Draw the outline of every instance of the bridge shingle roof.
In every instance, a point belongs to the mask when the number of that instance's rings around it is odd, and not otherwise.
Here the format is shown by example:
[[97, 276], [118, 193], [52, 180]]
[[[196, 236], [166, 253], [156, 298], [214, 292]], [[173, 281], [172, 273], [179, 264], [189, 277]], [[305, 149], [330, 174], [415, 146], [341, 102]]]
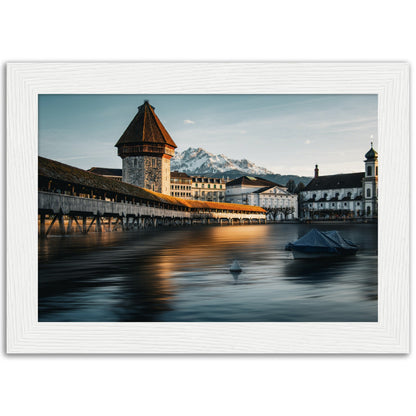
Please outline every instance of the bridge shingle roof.
[[122, 169], [112, 168], [105, 168], [97, 167], [93, 167], [87, 170], [90, 172], [100, 175], [113, 176], [117, 176], [122, 177]]
[[135, 197], [139, 199], [170, 205], [186, 207], [193, 209], [200, 208], [250, 212], [265, 213], [264, 209], [260, 207], [238, 204], [222, 203], [203, 201], [188, 200], [159, 193], [110, 178], [96, 174], [68, 165], [46, 158], [38, 157], [38, 175], [47, 179], [52, 179], [71, 184], [123, 195]]

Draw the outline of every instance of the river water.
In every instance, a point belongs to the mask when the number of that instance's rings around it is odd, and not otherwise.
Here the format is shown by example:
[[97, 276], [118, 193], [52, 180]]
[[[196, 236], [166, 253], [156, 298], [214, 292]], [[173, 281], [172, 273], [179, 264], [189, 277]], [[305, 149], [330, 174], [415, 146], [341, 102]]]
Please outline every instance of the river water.
[[[267, 224], [269, 225], [207, 226], [133, 232], [92, 233], [87, 235], [53, 236], [39, 240], [39, 321], [80, 321], [103, 322], [175, 321], [179, 322], [202, 321], [275, 322], [338, 322], [377, 321], [377, 226], [369, 224], [308, 225], [304, 224]], [[286, 244], [299, 238], [313, 227], [323, 230], [338, 230], [346, 238], [360, 245], [357, 255], [336, 260], [293, 260], [291, 253], [283, 250]], [[234, 259], [238, 259], [243, 270], [239, 275], [231, 274], [228, 269]]]

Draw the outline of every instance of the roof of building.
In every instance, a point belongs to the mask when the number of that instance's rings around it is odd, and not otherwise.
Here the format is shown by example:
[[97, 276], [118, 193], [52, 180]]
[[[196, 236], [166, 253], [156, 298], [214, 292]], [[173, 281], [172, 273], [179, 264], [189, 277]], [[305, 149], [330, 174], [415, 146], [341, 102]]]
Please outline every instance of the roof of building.
[[137, 144], [148, 143], [152, 144], [156, 143], [161, 144], [165, 144], [176, 148], [177, 146], [164, 127], [154, 111], [154, 107], [150, 105], [148, 101], [145, 101], [144, 104], [138, 107], [138, 112], [129, 125], [115, 146], [118, 147], [124, 144], [132, 145]]
[[282, 193], [287, 195], [291, 195], [289, 192], [276, 185], [272, 186], [267, 186], [259, 189], [253, 192], [253, 193], [257, 193], [260, 194], [265, 192], [269, 190], [277, 187], [279, 190], [279, 194], [283, 194]]
[[261, 188], [253, 192], [254, 193], [263, 193], [263, 192], [273, 188], [273, 186], [268, 186]]
[[320, 176], [313, 178], [305, 188], [304, 191], [324, 190], [331, 189], [353, 188], [357, 188], [362, 187], [362, 180], [364, 176], [364, 172], [358, 172], [360, 173], [340, 174], [334, 175]]
[[378, 153], [374, 150], [373, 145], [373, 143], [371, 143], [371, 149], [365, 154], [365, 158], [368, 160], [370, 160], [378, 158]]
[[271, 187], [278, 186], [282, 187], [282, 185], [277, 184], [273, 182], [262, 178], [250, 176], [243, 176], [226, 183], [227, 187], [232, 186], [240, 186], [238, 185], [252, 186]]
[[265, 213], [264, 209], [260, 207], [240, 204], [221, 203], [213, 202], [187, 200], [159, 193], [107, 177], [96, 174], [68, 165], [46, 158], [38, 157], [38, 175], [50, 179], [101, 190], [118, 194], [132, 196], [140, 199], [172, 205], [194, 208], [200, 208]]
[[110, 176], [122, 177], [122, 169], [110, 168], [93, 167], [87, 170], [89, 171], [87, 172], [91, 172], [99, 175]]
[[198, 175], [191, 175], [192, 180], [193, 182], [214, 183], [222, 183], [220, 184], [226, 183], [226, 179], [224, 178], [216, 178]]
[[172, 179], [173, 178], [180, 178], [191, 179], [191, 177], [187, 174], [183, 172], [173, 171], [170, 174]]

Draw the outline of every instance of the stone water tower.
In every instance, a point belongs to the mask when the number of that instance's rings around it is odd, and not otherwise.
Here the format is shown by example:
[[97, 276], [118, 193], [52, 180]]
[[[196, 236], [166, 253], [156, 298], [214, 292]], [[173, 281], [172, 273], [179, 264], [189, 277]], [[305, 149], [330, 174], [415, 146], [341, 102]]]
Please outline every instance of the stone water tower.
[[118, 154], [122, 159], [122, 181], [128, 183], [168, 195], [170, 194], [170, 160], [174, 155], [176, 145], [164, 127], [154, 111], [154, 107], [146, 100], [142, 106], [138, 107], [138, 112], [120, 138], [115, 146], [118, 148]]

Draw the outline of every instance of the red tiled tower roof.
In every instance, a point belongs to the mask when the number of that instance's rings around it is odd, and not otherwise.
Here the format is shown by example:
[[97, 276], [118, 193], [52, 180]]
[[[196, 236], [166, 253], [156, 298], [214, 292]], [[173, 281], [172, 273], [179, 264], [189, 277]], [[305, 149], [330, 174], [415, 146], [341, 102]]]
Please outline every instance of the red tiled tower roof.
[[150, 105], [148, 101], [146, 100], [143, 105], [138, 107], [138, 112], [120, 138], [115, 146], [119, 148], [125, 145], [131, 146], [145, 144], [161, 144], [171, 146], [173, 149], [177, 147], [175, 143], [166, 130], [154, 111], [154, 107]]

